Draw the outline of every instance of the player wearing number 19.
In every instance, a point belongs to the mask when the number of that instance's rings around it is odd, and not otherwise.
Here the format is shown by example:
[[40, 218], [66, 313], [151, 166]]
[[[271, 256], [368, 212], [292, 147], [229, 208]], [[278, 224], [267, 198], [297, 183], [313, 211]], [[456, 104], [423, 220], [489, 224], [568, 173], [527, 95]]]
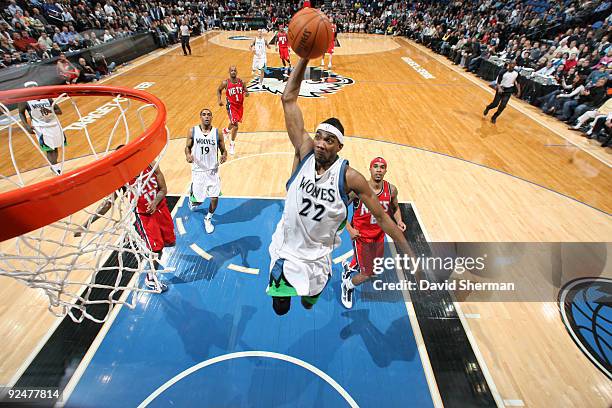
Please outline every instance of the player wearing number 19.
[[312, 308], [328, 282], [332, 270], [331, 253], [340, 243], [339, 235], [345, 226], [348, 212], [349, 194], [354, 193], [369, 210], [383, 230], [392, 237], [401, 253], [409, 253], [408, 243], [400, 230], [385, 211], [363, 175], [349, 166], [348, 161], [337, 156], [344, 144], [344, 128], [337, 118], [329, 118], [318, 126], [313, 140], [304, 128], [303, 115], [297, 103], [300, 88], [308, 61], [302, 57], [291, 74], [282, 97], [282, 101], [287, 131], [295, 150], [292, 174], [287, 184], [287, 195], [281, 219], [273, 235], [269, 250], [271, 259], [269, 284], [267, 292], [273, 299], [273, 309], [279, 316], [289, 312], [291, 296], [301, 296], [301, 303], [307, 309]]
[[[212, 110], [205, 108], [200, 111], [201, 124], [192, 128], [191, 133], [188, 137], [185, 149], [186, 161], [192, 164], [192, 181], [189, 205], [192, 211], [207, 198], [211, 199], [208, 212], [204, 220], [205, 231], [210, 234], [215, 230], [212, 221], [212, 217], [217, 207], [221, 186], [219, 175], [219, 164], [225, 163], [227, 156], [224, 141], [219, 135], [217, 128], [212, 127]], [[221, 154], [221, 159], [218, 158], [217, 149]]]

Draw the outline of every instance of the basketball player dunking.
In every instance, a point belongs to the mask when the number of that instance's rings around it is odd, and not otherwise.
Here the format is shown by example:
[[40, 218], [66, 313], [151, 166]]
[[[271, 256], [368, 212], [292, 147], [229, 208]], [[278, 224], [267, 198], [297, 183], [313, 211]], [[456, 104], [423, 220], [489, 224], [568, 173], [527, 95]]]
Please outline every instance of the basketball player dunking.
[[259, 82], [260, 86], [263, 82], [264, 76], [267, 63], [267, 58], [266, 49], [269, 49], [270, 47], [267, 41], [263, 36], [264, 35], [263, 29], [258, 30], [258, 36], [249, 47], [254, 52], [252, 66], [252, 72], [254, 73], [258, 70], [260, 75]]
[[325, 287], [331, 274], [331, 251], [340, 244], [340, 233], [346, 223], [349, 194], [354, 194], [369, 210], [383, 230], [391, 236], [403, 253], [409, 253], [408, 244], [401, 231], [384, 210], [365, 178], [338, 155], [344, 144], [344, 128], [337, 118], [327, 119], [318, 126], [313, 140], [304, 128], [303, 115], [297, 103], [300, 87], [309, 60], [301, 58], [291, 74], [282, 97], [287, 132], [295, 150], [295, 154], [291, 177], [287, 183], [287, 195], [282, 216], [273, 235], [269, 251], [271, 256], [269, 285], [266, 292], [273, 298], [273, 309], [279, 316], [289, 312], [291, 296], [301, 296], [301, 303], [307, 309], [312, 308]]
[[291, 66], [289, 50], [289, 45], [287, 31], [287, 27], [281, 27], [277, 35], [277, 49], [279, 53], [280, 58], [282, 62], [286, 72], [291, 69]]
[[[191, 133], [188, 137], [185, 149], [186, 161], [192, 164], [192, 180], [189, 206], [192, 211], [209, 197], [211, 200], [208, 212], [204, 219], [205, 231], [210, 234], [215, 230], [212, 221], [212, 217], [218, 205], [218, 199], [221, 189], [221, 184], [219, 176], [219, 165], [225, 162], [227, 157], [223, 138], [219, 138], [218, 129], [212, 126], [212, 110], [205, 108], [200, 111], [201, 124], [192, 128]], [[217, 151], [222, 152], [219, 160]]]
[[[56, 116], [62, 114], [60, 107], [56, 105], [54, 107], [52, 99], [42, 99], [40, 100], [30, 100], [19, 104], [19, 113], [21, 121], [26, 131], [32, 134], [36, 134], [41, 148], [45, 153], [50, 164], [50, 168], [54, 175], [60, 175], [62, 166], [58, 164], [58, 148], [66, 145], [66, 139], [61, 125]], [[39, 85], [33, 81], [29, 81], [24, 84], [25, 87], [35, 87]], [[27, 111], [32, 121], [30, 125], [25, 114]]]
[[[349, 197], [354, 204], [354, 212], [352, 222], [347, 225], [347, 229], [353, 241], [354, 255], [350, 264], [343, 264], [344, 269], [341, 288], [341, 298], [343, 305], [347, 308], [351, 308], [354, 302], [353, 297], [354, 288], [369, 279], [373, 276], [374, 259], [384, 257], [384, 241], [385, 233], [364, 204], [352, 193]], [[368, 184], [377, 197], [379, 202], [385, 211], [394, 218], [400, 230], [405, 231], [406, 227], [402, 220], [397, 199], [398, 192], [396, 187], [384, 180], [387, 169], [387, 162], [381, 157], [375, 157], [370, 164], [370, 172], [371, 176]], [[356, 274], [351, 278], [352, 273]]]
[[[330, 18], [332, 33], [332, 37], [326, 53], [329, 54], [328, 70], [332, 68], [332, 59], [335, 47], [335, 43], [336, 33], [337, 27], [335, 23], [333, 23], [333, 19], [331, 16]], [[325, 56], [325, 54], [323, 54], [321, 62], [321, 66], [324, 66]]]
[[249, 93], [243, 81], [237, 77], [237, 69], [235, 65], [231, 65], [229, 69], [230, 78], [223, 81], [218, 88], [217, 92], [218, 102], [219, 106], [223, 106], [221, 95], [224, 88], [226, 91], [226, 105], [229, 121], [229, 127], [223, 129], [224, 140], [231, 131], [231, 138], [229, 146], [229, 152], [232, 156], [235, 151], [235, 142], [238, 130], [239, 124], [242, 120], [243, 112], [244, 96], [248, 97]]

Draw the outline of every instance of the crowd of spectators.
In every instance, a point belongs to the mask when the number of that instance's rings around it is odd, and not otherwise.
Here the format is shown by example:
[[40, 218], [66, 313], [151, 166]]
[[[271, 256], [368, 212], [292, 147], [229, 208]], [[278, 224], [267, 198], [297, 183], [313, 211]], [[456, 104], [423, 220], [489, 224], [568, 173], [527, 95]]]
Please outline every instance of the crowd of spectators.
[[[546, 112], [568, 122], [573, 129], [584, 130], [588, 138], [606, 134], [612, 124], [612, 108], [608, 93], [608, 80], [612, 74], [612, 34], [609, 30], [611, 2], [602, 0], [476, 0], [467, 2], [456, 0], [324, 0], [311, 2], [314, 7], [320, 7], [334, 20], [339, 32], [367, 33], [406, 36], [445, 56], [466, 70], [477, 74], [484, 61], [516, 61], [520, 74], [547, 78], [560, 87], [556, 90], [533, 100]], [[211, 0], [207, 1], [83, 0], [9, 0], [7, 8], [0, 10], [0, 68], [57, 58], [58, 73], [67, 83], [93, 81], [112, 71], [102, 55], [89, 61], [70, 62], [66, 57], [70, 53], [126, 37], [139, 32], [152, 32], [159, 46], [164, 47], [180, 41], [179, 27], [186, 23], [195, 35], [212, 28], [243, 30], [265, 27], [273, 31], [286, 22], [302, 5], [302, 0]], [[603, 143], [610, 143], [609, 136]]]
[[486, 61], [494, 61], [497, 65], [514, 60], [522, 76], [527, 79], [558, 85], [558, 89], [533, 99], [531, 103], [538, 106], [546, 113], [566, 122], [572, 130], [582, 131], [586, 137], [599, 139], [605, 147], [609, 145], [612, 123], [612, 104], [609, 93], [609, 81], [612, 77], [612, 49], [610, 27], [612, 9], [610, 1], [530, 0], [504, 2], [488, 0], [471, 2], [432, 3], [408, 10], [406, 17], [399, 22], [397, 31], [447, 57], [454, 63], [473, 73], [479, 73], [482, 64]]

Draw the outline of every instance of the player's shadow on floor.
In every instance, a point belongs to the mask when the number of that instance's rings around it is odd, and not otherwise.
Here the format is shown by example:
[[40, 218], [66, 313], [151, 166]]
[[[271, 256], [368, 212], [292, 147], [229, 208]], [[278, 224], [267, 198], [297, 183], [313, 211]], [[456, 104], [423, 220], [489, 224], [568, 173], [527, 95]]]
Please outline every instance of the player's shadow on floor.
[[410, 328], [410, 322], [407, 315], [393, 321], [385, 331], [384, 333], [369, 320], [369, 309], [344, 311], [341, 315], [352, 319], [351, 323], [342, 328], [340, 332], [340, 337], [343, 341], [353, 336], [360, 336], [373, 361], [377, 366], [382, 368], [387, 367], [394, 361], [412, 361], [416, 353], [416, 345], [409, 335], [411, 333]]
[[[248, 199], [237, 207], [224, 213], [216, 213], [213, 220], [216, 225], [220, 225], [238, 223], [251, 221], [261, 214], [267, 207], [278, 206], [279, 219], [283, 209], [283, 200], [279, 199]], [[222, 210], [222, 201], [221, 199], [219, 206]]]
[[204, 309], [200, 309], [187, 300], [190, 297], [178, 292], [171, 296], [171, 291], [161, 297], [160, 308], [163, 312], [167, 321], [177, 332], [183, 344], [185, 352], [195, 363], [211, 358], [211, 349], [215, 347], [230, 352], [237, 350], [252, 349], [242, 339], [248, 323], [256, 312], [256, 308], [251, 306], [243, 305], [234, 314], [226, 313], [221, 316]]
[[[240, 260], [235, 260], [234, 263], [241, 266], [251, 267], [248, 257], [250, 252], [258, 251], [262, 245], [262, 239], [258, 236], [246, 236], [206, 250], [213, 257], [208, 261], [197, 255], [181, 255], [182, 263], [181, 268], [170, 281], [171, 284], [178, 284], [189, 283], [202, 280], [210, 280], [214, 279], [219, 270], [227, 263], [237, 256], [239, 256]], [[258, 259], [252, 259], [253, 264], [259, 264]]]

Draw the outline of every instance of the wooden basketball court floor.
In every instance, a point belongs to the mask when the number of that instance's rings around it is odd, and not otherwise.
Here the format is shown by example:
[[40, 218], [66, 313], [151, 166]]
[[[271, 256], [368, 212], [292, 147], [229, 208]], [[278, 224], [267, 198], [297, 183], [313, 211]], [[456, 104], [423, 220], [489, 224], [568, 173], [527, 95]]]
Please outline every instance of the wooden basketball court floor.
[[[381, 154], [390, 163], [387, 178], [399, 188], [400, 200], [411, 202], [430, 241], [535, 242], [612, 242], [610, 149], [604, 150], [583, 139], [521, 101], [513, 100], [496, 125], [482, 118], [482, 109], [493, 98], [485, 83], [467, 75], [429, 51], [401, 38], [341, 34], [338, 51], [334, 58], [335, 88], [319, 97], [300, 98], [306, 129], [313, 130], [320, 121], [333, 115], [341, 119], [350, 138], [342, 151], [353, 167], [365, 173], [370, 159]], [[571, 339], [561, 321], [557, 305], [551, 302], [472, 303], [460, 303], [463, 323], [499, 405], [608, 407], [612, 399], [610, 380], [589, 361]], [[225, 109], [216, 104], [216, 87], [226, 77], [229, 65], [236, 64], [239, 76], [249, 82], [251, 60], [247, 40], [233, 39], [246, 33], [213, 32], [191, 41], [194, 55], [185, 57], [179, 48], [155, 52], [134, 62], [106, 81], [105, 85], [133, 87], [147, 82], [147, 90], [162, 99], [167, 107], [171, 141], [161, 165], [171, 194], [185, 194], [190, 180], [190, 169], [183, 157], [184, 139], [190, 127], [198, 123], [198, 113], [204, 106], [213, 109], [213, 125], [221, 127], [227, 124]], [[221, 169], [224, 195], [236, 197], [282, 197], [292, 158], [291, 148], [286, 136], [279, 94], [253, 91], [246, 103], [235, 155]], [[5, 300], [0, 306], [0, 335], [6, 342], [0, 353], [0, 384], [13, 384], [58, 322], [46, 310], [46, 299], [3, 277], [0, 292]], [[33, 179], [47, 172], [26, 143], [16, 153]], [[69, 138], [69, 158], [78, 158], [88, 153], [84, 143]], [[92, 112], [106, 101], [79, 99], [83, 112]], [[101, 136], [113, 120], [103, 116], [94, 127]], [[270, 67], [279, 67], [280, 61], [272, 48], [267, 59]], [[10, 164], [2, 160], [2, 171], [5, 175]], [[68, 164], [75, 167], [82, 159], [75, 159]], [[608, 278], [611, 263], [605, 259]], [[75, 120], [68, 115], [63, 123]]]

